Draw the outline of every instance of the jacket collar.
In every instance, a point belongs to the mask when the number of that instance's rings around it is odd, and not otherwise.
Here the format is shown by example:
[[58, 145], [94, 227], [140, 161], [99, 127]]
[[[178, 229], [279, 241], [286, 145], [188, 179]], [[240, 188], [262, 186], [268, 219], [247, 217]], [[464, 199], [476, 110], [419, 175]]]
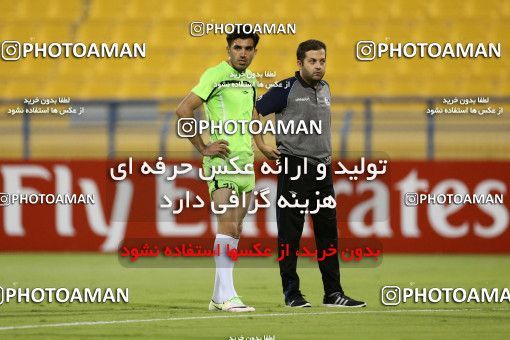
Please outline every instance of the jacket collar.
[[321, 84], [321, 81], [319, 81], [316, 87], [314, 87], [308, 84], [301, 76], [299, 71], [296, 71], [295, 73], [295, 77], [296, 77], [303, 87], [307, 88], [311, 88], [315, 90], [320, 88]]

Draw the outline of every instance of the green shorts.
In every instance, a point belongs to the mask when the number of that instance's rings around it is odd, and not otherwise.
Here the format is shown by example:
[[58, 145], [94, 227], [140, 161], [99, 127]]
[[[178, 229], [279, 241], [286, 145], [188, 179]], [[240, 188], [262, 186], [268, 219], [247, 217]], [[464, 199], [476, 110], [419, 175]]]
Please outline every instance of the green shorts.
[[[244, 192], [249, 192], [254, 190], [255, 186], [255, 174], [216, 174], [212, 180], [207, 181], [209, 193], [212, 199], [212, 193], [216, 190], [222, 188], [228, 188], [236, 192], [239, 197]], [[204, 169], [204, 172], [207, 173], [207, 169]]]

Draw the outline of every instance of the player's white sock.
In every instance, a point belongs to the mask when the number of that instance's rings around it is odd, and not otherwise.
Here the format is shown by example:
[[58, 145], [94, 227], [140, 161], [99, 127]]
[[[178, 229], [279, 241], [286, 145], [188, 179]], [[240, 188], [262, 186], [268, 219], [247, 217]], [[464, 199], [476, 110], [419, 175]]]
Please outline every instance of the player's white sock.
[[234, 262], [226, 253], [226, 245], [228, 244], [230, 249], [237, 249], [239, 240], [227, 235], [217, 234], [214, 244], [214, 249], [220, 244], [221, 253], [220, 256], [215, 256], [216, 269], [214, 290], [212, 300], [217, 303], [222, 303], [237, 295], [237, 294], [234, 288], [233, 277], [233, 272]]

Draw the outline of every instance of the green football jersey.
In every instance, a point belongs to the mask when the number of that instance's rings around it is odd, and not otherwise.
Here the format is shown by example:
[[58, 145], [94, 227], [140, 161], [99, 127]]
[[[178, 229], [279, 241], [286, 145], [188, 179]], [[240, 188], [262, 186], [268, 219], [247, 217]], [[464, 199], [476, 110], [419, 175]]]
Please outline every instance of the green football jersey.
[[[233, 134], [229, 134], [225, 133], [225, 128], [220, 134], [218, 130], [212, 132], [210, 137], [212, 142], [223, 139], [228, 141], [230, 150], [229, 159], [239, 157], [235, 164], [242, 166], [254, 162], [254, 155], [252, 145], [252, 138], [248, 128], [248, 124], [252, 119], [252, 113], [256, 98], [256, 82], [255, 75], [248, 69], [241, 73], [235, 69], [225, 61], [219, 64], [206, 70], [201, 77], [199, 83], [191, 90], [204, 101], [205, 116], [209, 121], [210, 125], [215, 124], [224, 126], [225, 121], [245, 121], [245, 133], [242, 132], [241, 123], [237, 124], [237, 132]], [[224, 160], [220, 157], [211, 157], [205, 156], [203, 162], [205, 166], [211, 166], [228, 165], [228, 159]], [[233, 124], [229, 123], [226, 131], [233, 131]]]

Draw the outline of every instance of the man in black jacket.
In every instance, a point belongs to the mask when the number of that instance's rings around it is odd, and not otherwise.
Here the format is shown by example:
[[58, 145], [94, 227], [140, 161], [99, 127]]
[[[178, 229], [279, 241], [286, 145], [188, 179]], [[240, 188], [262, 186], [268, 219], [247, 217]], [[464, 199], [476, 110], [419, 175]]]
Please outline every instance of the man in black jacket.
[[[288, 173], [281, 172], [278, 176], [277, 198], [283, 196], [289, 201], [300, 201], [308, 199], [311, 203], [309, 207], [310, 212], [316, 210], [317, 200], [335, 196], [333, 186], [331, 162], [331, 114], [330, 107], [331, 95], [328, 83], [322, 79], [325, 73], [326, 61], [326, 45], [318, 40], [309, 40], [300, 44], [297, 50], [297, 64], [300, 69], [294, 76], [283, 80], [256, 101], [255, 119], [259, 119], [258, 114], [265, 115], [276, 113], [275, 119], [285, 124], [305, 122], [308, 127], [312, 120], [322, 129], [320, 134], [276, 134], [277, 149], [265, 144], [261, 135], [254, 136], [258, 148], [270, 159], [279, 159], [288, 163]], [[296, 250], [298, 250], [304, 223], [305, 214], [299, 208], [277, 207], [278, 244], [280, 249], [289, 246], [289, 256], [284, 257], [279, 263], [283, 289], [286, 305], [292, 307], [311, 307], [310, 303], [302, 296], [299, 286], [299, 277], [296, 270], [297, 262]], [[322, 305], [333, 307], [366, 307], [365, 302], [355, 300], [345, 295], [340, 282], [339, 261], [338, 256], [330, 256], [319, 262], [325, 294]], [[319, 253], [332, 246], [338, 249], [338, 237], [336, 209], [322, 207], [312, 216], [317, 249]], [[308, 173], [300, 176], [295, 181], [290, 178], [297, 177], [297, 167], [302, 166], [307, 162]], [[318, 166], [326, 167], [326, 176], [321, 180], [316, 180], [320, 176]]]

